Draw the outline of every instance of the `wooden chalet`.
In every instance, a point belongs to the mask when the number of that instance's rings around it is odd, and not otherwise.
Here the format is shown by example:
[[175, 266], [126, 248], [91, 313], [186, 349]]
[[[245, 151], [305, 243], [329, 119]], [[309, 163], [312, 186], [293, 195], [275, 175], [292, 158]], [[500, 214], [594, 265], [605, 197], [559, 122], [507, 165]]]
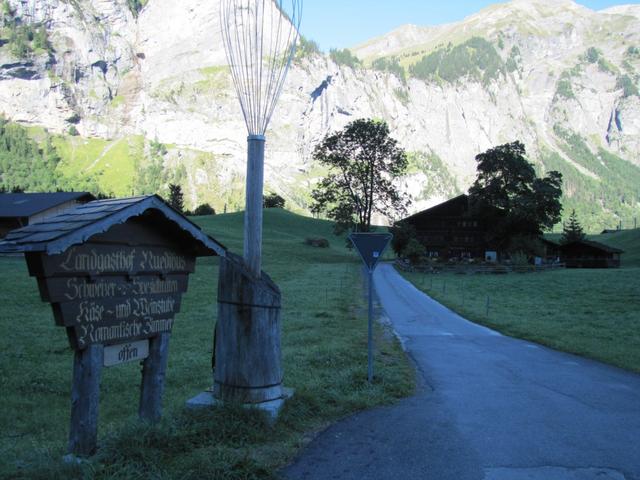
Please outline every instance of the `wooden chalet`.
[[4, 238], [9, 231], [39, 222], [80, 205], [96, 199], [93, 195], [87, 192], [51, 192], [47, 193], [0, 193], [0, 238]]
[[561, 247], [560, 243], [541, 236], [539, 239], [544, 249], [543, 259], [545, 263], [552, 263], [559, 262], [561, 257]]
[[415, 214], [402, 220], [415, 228], [418, 240], [425, 246], [426, 253], [428, 257], [455, 258], [485, 258], [486, 251], [496, 251], [485, 240], [486, 229], [481, 220], [472, 214], [470, 203], [468, 195], [464, 194]]
[[561, 259], [566, 264], [567, 268], [616, 268], [620, 267], [621, 261], [621, 255], [625, 251], [598, 242], [586, 240], [581, 240], [568, 243], [560, 246]]

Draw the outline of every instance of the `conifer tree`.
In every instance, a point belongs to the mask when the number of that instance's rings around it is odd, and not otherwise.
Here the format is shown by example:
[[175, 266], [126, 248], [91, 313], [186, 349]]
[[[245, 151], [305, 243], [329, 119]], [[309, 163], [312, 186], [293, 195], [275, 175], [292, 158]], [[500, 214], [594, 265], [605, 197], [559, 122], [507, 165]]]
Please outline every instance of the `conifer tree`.
[[561, 243], [565, 244], [571, 242], [583, 240], [585, 238], [585, 234], [577, 218], [576, 213], [574, 208], [569, 218], [569, 223], [563, 225], [563, 231], [561, 239]]
[[169, 203], [171, 207], [180, 212], [184, 212], [183, 193], [180, 185], [170, 183], [169, 186]]

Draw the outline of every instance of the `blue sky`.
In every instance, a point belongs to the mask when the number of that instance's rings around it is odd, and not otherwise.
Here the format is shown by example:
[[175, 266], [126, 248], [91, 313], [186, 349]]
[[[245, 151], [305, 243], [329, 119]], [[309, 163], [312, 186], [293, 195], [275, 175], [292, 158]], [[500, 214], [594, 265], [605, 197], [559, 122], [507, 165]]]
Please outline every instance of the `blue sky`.
[[[502, 2], [487, 0], [304, 0], [304, 7], [301, 30], [306, 37], [315, 40], [325, 52], [333, 47], [342, 48], [350, 47], [369, 39], [386, 33], [403, 24], [433, 25], [454, 22], [474, 13], [489, 5]], [[598, 10], [612, 6], [638, 2], [607, 0], [577, 0], [578, 3], [594, 10]]]

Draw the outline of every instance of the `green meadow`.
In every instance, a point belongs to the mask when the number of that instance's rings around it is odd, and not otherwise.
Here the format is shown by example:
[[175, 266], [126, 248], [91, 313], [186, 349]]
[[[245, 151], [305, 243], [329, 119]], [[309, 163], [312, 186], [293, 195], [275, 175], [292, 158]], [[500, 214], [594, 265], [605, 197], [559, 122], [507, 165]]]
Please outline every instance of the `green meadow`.
[[527, 339], [554, 348], [594, 359], [640, 373], [640, 229], [588, 237], [593, 240], [623, 249], [621, 269], [570, 269], [537, 273], [515, 273], [500, 275], [423, 274], [402, 272], [414, 285], [436, 300], [468, 319], [495, 329], [507, 335]]
[[[282, 210], [266, 210], [265, 215], [264, 246], [264, 268], [282, 289], [284, 307], [282, 340], [286, 387], [295, 388], [295, 396], [288, 401], [277, 422], [270, 426], [262, 413], [233, 406], [200, 410], [186, 410], [185, 401], [211, 386], [212, 335], [216, 314], [218, 260], [214, 257], [199, 259], [172, 334], [164, 400], [164, 417], [157, 425], [142, 424], [137, 418], [141, 366], [136, 363], [103, 369], [101, 391], [98, 453], [87, 462], [69, 465], [62, 462], [68, 435], [73, 351], [69, 348], [64, 329], [55, 326], [50, 306], [40, 301], [35, 279], [28, 276], [24, 260], [19, 257], [0, 257], [0, 318], [0, 389], [3, 407], [0, 411], [0, 478], [49, 479], [83, 478], [228, 479], [273, 478], [277, 469], [288, 462], [318, 432], [336, 420], [360, 410], [397, 401], [413, 392], [414, 372], [395, 338], [381, 327], [376, 327], [376, 378], [372, 385], [367, 384], [366, 300], [359, 257], [345, 248], [345, 238], [332, 236], [331, 223], [298, 216]], [[208, 233], [235, 252], [242, 252], [242, 213], [193, 218]], [[316, 248], [303, 244], [306, 237], [327, 237], [330, 248]]]

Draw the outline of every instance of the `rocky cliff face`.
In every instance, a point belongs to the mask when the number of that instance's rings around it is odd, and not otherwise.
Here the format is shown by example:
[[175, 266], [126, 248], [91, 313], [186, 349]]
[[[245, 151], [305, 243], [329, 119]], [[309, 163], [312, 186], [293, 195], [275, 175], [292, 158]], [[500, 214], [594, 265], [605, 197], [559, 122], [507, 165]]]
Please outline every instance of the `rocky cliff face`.
[[[640, 66], [640, 6], [619, 7], [596, 13], [567, 0], [519, 0], [491, 7], [459, 23], [432, 28], [407, 26], [353, 49], [366, 67], [354, 69], [334, 63], [327, 56], [315, 55], [297, 60], [289, 76], [268, 135], [266, 175], [267, 188], [283, 194], [292, 206], [307, 208], [308, 192], [319, 172], [310, 155], [314, 146], [324, 135], [359, 117], [384, 118], [403, 147], [413, 155], [412, 168], [403, 185], [415, 199], [413, 211], [466, 189], [474, 178], [475, 155], [495, 145], [520, 139], [543, 169], [563, 165], [596, 183], [604, 174], [575, 153], [576, 134], [596, 159], [601, 150], [640, 166], [640, 98], [637, 94]], [[219, 3], [203, 0], [152, 0], [136, 15], [123, 0], [10, 0], [14, 15], [22, 22], [44, 23], [52, 48], [18, 59], [4, 47], [0, 48], [0, 110], [11, 120], [67, 133], [72, 124], [82, 136], [110, 138], [141, 136], [169, 145], [163, 167], [186, 172], [182, 179], [189, 203], [232, 203], [230, 187], [241, 189], [244, 166], [246, 130], [230, 79], [220, 38]], [[498, 72], [489, 77], [481, 64], [473, 67], [485, 76], [464, 75], [454, 78], [437, 73], [429, 77], [401, 79], [398, 75], [366, 66], [381, 57], [398, 59], [406, 71], [432, 52], [445, 52], [476, 37], [483, 38], [497, 56]], [[609, 208], [605, 201], [600, 208], [621, 215], [640, 209], [637, 196], [624, 198], [625, 212]]]

